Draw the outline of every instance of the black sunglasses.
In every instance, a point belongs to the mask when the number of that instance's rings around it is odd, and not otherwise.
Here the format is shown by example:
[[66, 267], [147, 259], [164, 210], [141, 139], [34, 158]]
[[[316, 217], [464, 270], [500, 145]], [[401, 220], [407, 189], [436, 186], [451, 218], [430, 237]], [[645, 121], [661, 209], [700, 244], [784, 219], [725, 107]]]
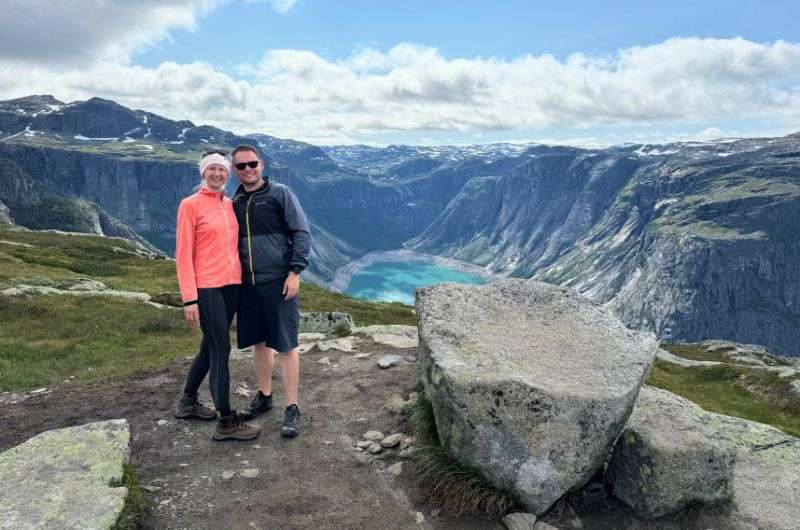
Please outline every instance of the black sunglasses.
[[227, 157], [229, 156], [229, 152], [227, 151], [213, 148], [209, 148], [202, 151], [202, 157], [205, 157], [212, 154], [218, 154]]
[[247, 167], [254, 169], [258, 166], [259, 162], [260, 161], [257, 160], [253, 161], [233, 164], [236, 169], [242, 171], [240, 170], [244, 170]]

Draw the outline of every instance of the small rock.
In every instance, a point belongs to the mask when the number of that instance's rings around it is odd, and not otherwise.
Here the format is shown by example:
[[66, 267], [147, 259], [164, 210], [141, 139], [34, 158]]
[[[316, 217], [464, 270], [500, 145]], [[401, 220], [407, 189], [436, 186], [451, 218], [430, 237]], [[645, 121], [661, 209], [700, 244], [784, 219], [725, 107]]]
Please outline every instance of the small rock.
[[41, 388], [30, 391], [30, 394], [33, 395], [39, 394], [47, 391], [47, 388]]
[[367, 431], [363, 436], [364, 439], [369, 440], [375, 442], [380, 442], [384, 437], [383, 433], [379, 431]]
[[536, 517], [534, 514], [523, 512], [517, 512], [506, 515], [502, 519], [502, 521], [508, 530], [533, 530], [536, 521]]
[[391, 367], [398, 366], [403, 359], [401, 356], [395, 355], [386, 355], [378, 360], [378, 366], [383, 369], [387, 369]]
[[157, 486], [147, 485], [142, 485], [141, 488], [146, 491], [151, 492], [153, 493], [161, 490], [162, 488]]
[[249, 468], [243, 470], [239, 473], [241, 477], [248, 478], [255, 478], [259, 476], [261, 471], [260, 469], [256, 468]]
[[314, 342], [324, 340], [328, 337], [323, 333], [300, 333], [298, 336], [298, 340], [301, 342]]
[[354, 447], [354, 451], [359, 452], [359, 453], [364, 451], [364, 448], [358, 447]]
[[424, 514], [421, 512], [416, 512], [415, 517], [416, 523], [421, 525], [424, 521]]
[[437, 508], [435, 508], [431, 510], [430, 514], [432, 517], [436, 517], [441, 513], [441, 509]]
[[541, 521], [537, 521], [533, 528], [535, 530], [560, 530], [560, 529], [550, 524], [540, 520]]
[[403, 468], [403, 463], [401, 462], [397, 462], [387, 468], [387, 472], [395, 476], [399, 476], [402, 474]]
[[382, 448], [380, 444], [378, 443], [372, 443], [367, 449], [367, 451], [371, 454], [377, 454], [381, 452]]
[[359, 463], [363, 464], [367, 464], [371, 463], [373, 460], [373, 456], [365, 452], [360, 452], [362, 453], [357, 453], [355, 456]]
[[237, 395], [241, 396], [242, 397], [249, 397], [251, 393], [251, 392], [247, 385], [242, 383], [237, 386], [237, 387], [235, 391]]
[[400, 451], [405, 450], [414, 445], [416, 440], [415, 437], [405, 437], [401, 440], [400, 444], [400, 448], [402, 450]]
[[221, 476], [224, 480], [228, 480], [232, 478], [235, 474], [235, 472], [231, 471], [223, 471], [221, 475]]
[[413, 457], [416, 452], [416, 448], [413, 446], [412, 446], [400, 451], [398, 454], [399, 457], [403, 459], [409, 459], [413, 458]]
[[380, 443], [385, 448], [391, 448], [395, 447], [400, 444], [404, 436], [402, 433], [396, 433], [385, 437]]
[[164, 419], [160, 419], [157, 421], [157, 425], [162, 426], [167, 424], [168, 422], [168, 421]]
[[316, 342], [310, 342], [306, 343], [301, 343], [299, 346], [299, 351], [302, 355], [309, 352], [316, 348], [318, 343]]
[[354, 355], [354, 358], [357, 359], [361, 359], [369, 357], [371, 354], [371, 352], [366, 352], [368, 353], [359, 353]]
[[363, 440], [356, 442], [356, 446], [362, 449], [365, 449], [374, 443], [373, 441], [369, 440]]
[[331, 364], [331, 362], [329, 358], [327, 357], [321, 357], [317, 362], [322, 365], [326, 366], [330, 366]]
[[417, 401], [419, 394], [416, 392], [410, 392], [408, 396], [408, 400], [409, 402], [413, 402]]

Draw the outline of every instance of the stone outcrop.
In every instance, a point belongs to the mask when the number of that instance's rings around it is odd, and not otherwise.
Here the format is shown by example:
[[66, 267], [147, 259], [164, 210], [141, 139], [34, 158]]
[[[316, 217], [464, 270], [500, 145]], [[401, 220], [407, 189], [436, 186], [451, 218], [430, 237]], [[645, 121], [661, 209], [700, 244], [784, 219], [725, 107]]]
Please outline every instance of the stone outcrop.
[[300, 313], [299, 333], [320, 333], [328, 335], [334, 334], [349, 335], [354, 327], [352, 316], [348, 313], [332, 311], [330, 312], [318, 312]]
[[130, 435], [127, 420], [122, 419], [104, 421], [42, 433], [0, 454], [0, 528], [25, 530], [38, 529], [108, 529], [113, 526], [124, 504], [128, 489], [119, 485], [123, 475], [123, 465], [128, 462]]
[[[614, 494], [633, 505], [661, 506], [667, 501], [673, 504], [691, 498], [705, 502], [696, 496], [699, 488], [705, 486], [706, 494], [714, 489], [713, 475], [709, 473], [712, 464], [701, 460], [703, 450], [733, 457], [732, 475], [720, 468], [716, 474], [719, 480], [728, 482], [729, 486], [720, 485], [720, 493], [729, 487], [733, 494], [728, 508], [717, 510], [718, 527], [745, 530], [783, 530], [795, 528], [800, 520], [800, 440], [768, 425], [720, 414], [705, 411], [693, 403], [666, 391], [644, 387], [620, 441], [615, 448], [609, 469]], [[629, 453], [624, 437], [633, 432], [649, 445], [650, 462], [629, 458], [619, 452]], [[623, 463], [633, 466], [643, 466], [639, 480], [630, 480], [638, 471], [619, 469]], [[679, 453], [704, 469], [690, 469], [689, 462], [681, 463]], [[696, 481], [704, 481], [705, 485], [677, 476], [678, 471], [687, 473]], [[670, 462], [676, 467], [675, 472], [667, 469]], [[652, 471], [653, 477], [643, 476]]]
[[697, 405], [667, 391], [645, 386], [622, 434], [617, 441], [607, 472], [607, 478], [612, 483], [614, 495], [631, 507], [640, 517], [651, 519], [697, 504], [719, 503], [730, 499], [733, 494], [733, 482], [735, 450], [713, 425], [712, 416]]
[[652, 363], [657, 345], [651, 335], [627, 330], [611, 312], [566, 288], [524, 280], [504, 280], [481, 287], [445, 283], [416, 291], [420, 341], [420, 367], [426, 394], [432, 405], [441, 442], [457, 460], [477, 469], [489, 480], [514, 495], [517, 501], [531, 513], [542, 514], [569, 489], [583, 485], [602, 464], [622, 429]]

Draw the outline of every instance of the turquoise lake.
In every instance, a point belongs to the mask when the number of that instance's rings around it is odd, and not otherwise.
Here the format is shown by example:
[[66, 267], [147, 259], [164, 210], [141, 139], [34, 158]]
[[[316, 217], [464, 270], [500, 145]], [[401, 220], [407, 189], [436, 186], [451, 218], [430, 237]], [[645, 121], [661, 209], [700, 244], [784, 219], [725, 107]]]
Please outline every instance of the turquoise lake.
[[354, 274], [345, 292], [352, 296], [372, 300], [392, 302], [400, 302], [410, 305], [414, 304], [415, 288], [445, 282], [451, 282], [481, 285], [487, 283], [484, 278], [478, 275], [424, 262], [376, 262], [360, 270]]

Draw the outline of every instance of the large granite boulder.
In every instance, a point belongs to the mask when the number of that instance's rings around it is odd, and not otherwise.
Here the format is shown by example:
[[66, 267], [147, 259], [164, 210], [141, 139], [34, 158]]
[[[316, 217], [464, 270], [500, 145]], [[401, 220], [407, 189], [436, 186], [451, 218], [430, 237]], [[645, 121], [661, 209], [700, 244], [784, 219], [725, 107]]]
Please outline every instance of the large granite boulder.
[[479, 470], [487, 479], [511, 493], [521, 505], [534, 514], [542, 514], [569, 489], [583, 485], [603, 463], [625, 423], [654, 358], [657, 344], [652, 335], [628, 330], [610, 311], [567, 288], [526, 280], [503, 280], [483, 287], [452, 284], [442, 284], [416, 290], [420, 340], [420, 367], [427, 397], [431, 401], [441, 442], [456, 459]]
[[119, 485], [123, 475], [123, 466], [129, 459], [129, 426], [125, 419], [98, 422], [41, 433], [25, 442], [0, 454], [0, 528], [26, 530], [39, 529], [109, 529], [114, 525], [125, 501], [127, 489]]
[[719, 432], [712, 415], [693, 403], [667, 391], [645, 386], [640, 393], [637, 403], [622, 434], [615, 445], [606, 475], [612, 486], [614, 495], [628, 505], [642, 518], [655, 518], [697, 504], [719, 503], [730, 499], [733, 494], [733, 484], [735, 449]]

